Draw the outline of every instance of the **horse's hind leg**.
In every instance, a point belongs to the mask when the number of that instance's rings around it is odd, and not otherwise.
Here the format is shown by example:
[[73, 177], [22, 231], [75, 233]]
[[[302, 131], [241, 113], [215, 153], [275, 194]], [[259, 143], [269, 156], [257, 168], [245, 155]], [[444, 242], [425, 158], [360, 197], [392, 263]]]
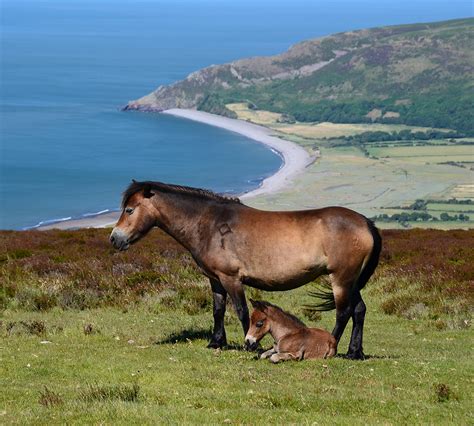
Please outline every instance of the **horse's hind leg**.
[[354, 280], [344, 280], [335, 275], [331, 274], [331, 279], [335, 298], [336, 308], [336, 324], [332, 333], [338, 343], [343, 333], [350, 318], [353, 317], [353, 328], [347, 357], [351, 359], [364, 359], [364, 355], [362, 349], [362, 342], [363, 328], [366, 308], [359, 291], [353, 290]]
[[340, 277], [335, 274], [331, 274], [330, 277], [334, 294], [336, 309], [336, 324], [331, 334], [335, 337], [337, 344], [339, 341], [353, 312], [354, 307], [350, 302], [350, 290], [354, 280], [346, 280]]
[[220, 348], [227, 345], [225, 329], [224, 324], [224, 317], [226, 309], [226, 300], [227, 292], [220, 283], [216, 280], [210, 280], [213, 296], [213, 307], [214, 327], [210, 343], [208, 344], [208, 348]]
[[364, 359], [364, 355], [362, 345], [363, 333], [363, 329], [366, 310], [366, 306], [358, 290], [352, 297], [354, 306], [353, 315], [352, 313], [353, 325], [352, 332], [347, 357], [351, 359]]

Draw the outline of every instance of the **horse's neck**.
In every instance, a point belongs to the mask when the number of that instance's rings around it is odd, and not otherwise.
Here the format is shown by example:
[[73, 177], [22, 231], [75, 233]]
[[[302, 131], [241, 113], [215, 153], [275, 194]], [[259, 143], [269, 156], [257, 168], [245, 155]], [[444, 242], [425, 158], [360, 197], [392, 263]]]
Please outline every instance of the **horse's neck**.
[[302, 325], [298, 323], [281, 312], [275, 312], [272, 320], [270, 332], [275, 342], [279, 343], [279, 340], [288, 334], [294, 333], [302, 328]]
[[158, 221], [157, 225], [188, 249], [191, 250], [196, 247], [199, 242], [200, 228], [207, 225], [212, 218], [209, 214], [209, 203], [204, 200], [194, 200], [185, 196], [166, 194], [165, 196], [161, 196], [159, 202], [160, 219]]

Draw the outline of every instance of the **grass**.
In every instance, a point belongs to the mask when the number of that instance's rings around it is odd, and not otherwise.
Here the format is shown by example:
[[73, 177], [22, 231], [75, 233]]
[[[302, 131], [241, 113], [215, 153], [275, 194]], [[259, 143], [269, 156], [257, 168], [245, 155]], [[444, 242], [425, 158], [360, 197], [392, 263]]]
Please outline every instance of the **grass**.
[[[276, 365], [254, 359], [254, 354], [240, 350], [242, 339], [240, 326], [230, 307], [225, 321], [231, 346], [222, 352], [205, 349], [213, 317], [209, 304], [198, 302], [189, 314], [183, 300], [210, 300], [210, 291], [194, 293], [202, 284], [197, 275], [192, 279], [187, 255], [168, 238], [157, 231], [126, 253], [109, 251], [106, 230], [82, 230], [67, 233], [67, 239], [62, 232], [2, 232], [1, 253], [7, 258], [0, 264], [3, 288], [8, 284], [9, 291], [0, 314], [0, 421], [5, 424], [114, 423], [234, 423], [401, 424], [472, 424], [473, 414], [471, 403], [473, 395], [472, 320], [474, 265], [474, 231], [384, 231], [384, 249], [379, 270], [363, 292], [368, 308], [365, 339], [366, 362], [351, 362], [341, 358]], [[32, 304], [20, 305], [15, 298], [27, 288], [68, 288], [69, 292], [82, 292], [95, 283], [88, 279], [91, 270], [95, 271], [97, 280], [110, 281], [111, 289], [103, 301], [81, 309], [57, 303], [39, 310]], [[266, 293], [247, 290], [247, 295], [264, 298], [292, 311], [309, 324], [331, 329], [334, 323], [334, 312], [323, 313], [320, 317], [304, 312], [304, 305], [309, 301], [306, 288], [280, 293]], [[143, 272], [161, 267], [164, 278], [176, 262], [187, 272], [171, 281], [153, 276], [153, 283], [121, 292], [118, 287], [126, 285], [126, 277], [137, 272], [123, 267], [120, 281], [113, 273], [114, 265], [137, 264]], [[49, 267], [48, 272], [32, 269], [41, 258], [43, 263], [55, 253], [49, 246], [62, 254], [64, 260]], [[22, 245], [30, 251], [29, 257], [13, 258], [7, 253]], [[28, 270], [29, 276], [17, 275], [16, 288], [12, 293], [12, 275], [17, 269]], [[83, 269], [82, 278], [72, 274], [75, 265]], [[344, 352], [349, 338], [347, 331], [340, 347]], [[144, 256], [154, 260], [149, 264], [139, 263]], [[80, 252], [81, 240], [91, 249]], [[73, 278], [76, 286], [64, 285]]]

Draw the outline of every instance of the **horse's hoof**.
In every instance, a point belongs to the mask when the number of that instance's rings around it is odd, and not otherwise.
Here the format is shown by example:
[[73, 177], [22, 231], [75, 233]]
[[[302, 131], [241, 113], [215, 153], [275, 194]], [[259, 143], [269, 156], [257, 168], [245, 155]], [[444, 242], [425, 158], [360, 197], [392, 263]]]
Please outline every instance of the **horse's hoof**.
[[228, 344], [226, 342], [222, 342], [212, 341], [207, 345], [207, 348], [212, 349], [218, 349], [222, 348]]
[[365, 358], [365, 356], [363, 352], [361, 351], [356, 351], [352, 352], [348, 352], [345, 357], [346, 359], [355, 360], [364, 360]]

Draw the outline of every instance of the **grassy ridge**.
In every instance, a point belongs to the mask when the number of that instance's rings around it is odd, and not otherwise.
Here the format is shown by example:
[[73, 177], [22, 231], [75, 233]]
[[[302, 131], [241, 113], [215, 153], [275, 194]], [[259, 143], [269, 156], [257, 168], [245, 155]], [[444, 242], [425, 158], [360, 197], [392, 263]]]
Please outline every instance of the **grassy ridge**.
[[473, 135], [474, 129], [470, 114], [474, 107], [472, 93], [473, 29], [474, 19], [459, 19], [441, 22], [386, 27], [341, 33], [299, 43], [280, 55], [245, 59], [196, 71], [183, 80], [168, 86], [161, 86], [150, 94], [129, 104], [129, 109], [155, 110], [174, 108], [196, 108], [213, 113], [236, 117], [236, 113], [225, 106], [232, 103], [246, 102], [255, 109], [285, 114], [289, 118], [300, 122], [379, 123], [448, 128]]
[[[384, 248], [379, 269], [364, 291], [369, 313], [366, 322], [365, 351], [370, 358], [363, 362], [351, 362], [341, 359], [272, 365], [254, 360], [252, 354], [240, 350], [242, 338], [239, 322], [231, 311], [226, 317], [230, 349], [216, 352], [205, 348], [212, 320], [208, 284], [203, 283], [188, 255], [168, 237], [157, 231], [125, 253], [113, 252], [107, 240], [108, 230], [82, 230], [78, 231], [0, 232], [0, 286], [3, 297], [0, 318], [0, 421], [7, 423], [154, 423], [158, 422], [253, 423], [281, 422], [355, 424], [443, 423], [472, 424], [473, 366], [471, 354], [474, 265], [474, 231], [383, 231]], [[302, 317], [309, 324], [332, 328], [335, 313], [325, 313], [321, 318], [304, 311], [303, 305], [309, 301], [305, 287], [289, 292], [260, 294], [248, 288], [247, 294], [272, 301]], [[349, 337], [347, 332], [340, 348], [345, 349]]]

